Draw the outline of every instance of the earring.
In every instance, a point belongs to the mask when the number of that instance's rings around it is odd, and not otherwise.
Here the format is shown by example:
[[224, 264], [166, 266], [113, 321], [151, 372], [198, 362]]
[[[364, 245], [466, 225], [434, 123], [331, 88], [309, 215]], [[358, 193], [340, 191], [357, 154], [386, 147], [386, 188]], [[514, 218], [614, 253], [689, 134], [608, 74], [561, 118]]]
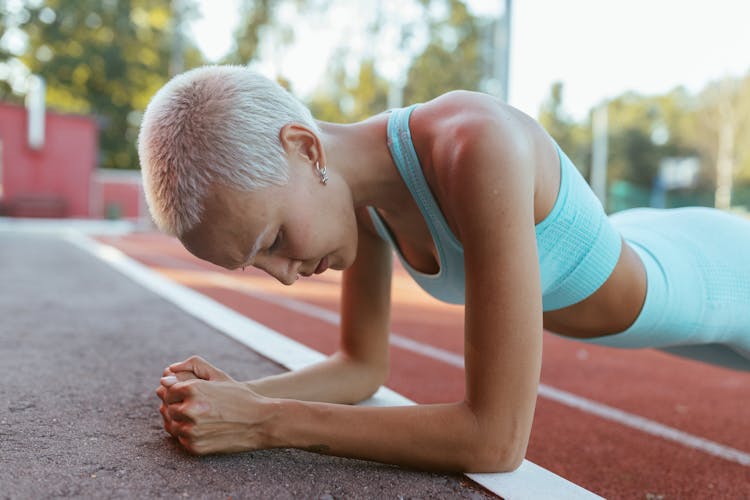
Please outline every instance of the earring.
[[328, 181], [327, 170], [325, 166], [324, 165], [321, 169], [319, 162], [316, 162], [316, 163], [315, 167], [317, 172], [320, 177], [320, 182], [325, 185], [326, 185]]

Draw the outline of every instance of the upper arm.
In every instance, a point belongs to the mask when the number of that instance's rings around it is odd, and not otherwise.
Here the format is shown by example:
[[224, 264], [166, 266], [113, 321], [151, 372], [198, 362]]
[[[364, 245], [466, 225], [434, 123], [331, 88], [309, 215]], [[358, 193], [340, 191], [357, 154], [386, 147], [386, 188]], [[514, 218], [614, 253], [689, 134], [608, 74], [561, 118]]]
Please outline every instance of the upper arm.
[[[352, 265], [344, 271], [341, 302], [341, 351], [350, 358], [386, 370], [388, 361], [388, 335], [390, 327], [390, 298], [392, 267], [392, 254], [390, 246], [360, 221], [358, 225], [358, 247], [356, 259]], [[365, 209], [358, 213], [358, 219], [370, 216]]]
[[473, 125], [468, 135], [459, 134], [457, 160], [465, 165], [453, 178], [453, 217], [464, 248], [466, 289], [465, 320], [466, 401], [476, 417], [481, 432], [489, 432], [496, 447], [515, 446], [515, 450], [497, 449], [496, 453], [523, 457], [531, 428], [541, 366], [542, 320], [541, 290], [534, 223], [533, 146], [523, 126], [515, 126], [512, 117], [507, 120], [480, 120]]

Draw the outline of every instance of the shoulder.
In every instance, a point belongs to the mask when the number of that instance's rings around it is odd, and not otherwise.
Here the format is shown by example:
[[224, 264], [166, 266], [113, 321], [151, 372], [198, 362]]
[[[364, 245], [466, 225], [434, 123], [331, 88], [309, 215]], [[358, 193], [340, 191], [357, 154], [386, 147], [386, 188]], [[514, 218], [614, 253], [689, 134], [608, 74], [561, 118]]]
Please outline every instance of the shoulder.
[[520, 111], [487, 94], [461, 90], [447, 93], [417, 107], [413, 114], [412, 121], [413, 126], [437, 138], [452, 137], [452, 142], [462, 144], [475, 144], [490, 137], [495, 143], [501, 142], [509, 146], [516, 145], [517, 141], [539, 127], [535, 121]]
[[[534, 184], [539, 152], [549, 140], [545, 131], [531, 118], [514, 108], [489, 95], [466, 91], [454, 91], [421, 105], [414, 111], [411, 123], [416, 147], [427, 161], [425, 167], [435, 183], [430, 185], [437, 192], [450, 225], [459, 233], [463, 232], [461, 218], [469, 215], [466, 211], [470, 206], [477, 210], [498, 210], [501, 198], [510, 202], [533, 201]], [[509, 189], [517, 190], [510, 196], [497, 196]]]

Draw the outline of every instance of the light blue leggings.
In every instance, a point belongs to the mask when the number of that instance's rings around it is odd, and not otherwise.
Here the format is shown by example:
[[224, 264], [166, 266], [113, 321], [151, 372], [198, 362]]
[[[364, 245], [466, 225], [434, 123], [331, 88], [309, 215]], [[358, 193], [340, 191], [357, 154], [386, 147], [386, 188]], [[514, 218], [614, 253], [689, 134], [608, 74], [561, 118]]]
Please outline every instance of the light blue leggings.
[[647, 293], [643, 309], [634, 323], [626, 330], [617, 334], [594, 338], [586, 341], [609, 346], [626, 348], [655, 347], [674, 354], [736, 369], [750, 371], [750, 220], [710, 208], [691, 207], [676, 209], [633, 209], [610, 215], [610, 221], [637, 253], [645, 265], [647, 277]]

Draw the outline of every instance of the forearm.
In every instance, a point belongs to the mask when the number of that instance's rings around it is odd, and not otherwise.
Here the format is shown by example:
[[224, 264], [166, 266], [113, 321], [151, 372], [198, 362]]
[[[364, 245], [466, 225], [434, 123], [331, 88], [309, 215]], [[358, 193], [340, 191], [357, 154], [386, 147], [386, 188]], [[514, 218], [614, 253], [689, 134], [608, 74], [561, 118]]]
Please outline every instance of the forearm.
[[306, 368], [246, 382], [252, 390], [267, 397], [334, 403], [351, 404], [359, 402], [371, 396], [384, 381], [388, 368], [384, 366], [372, 366], [353, 360], [341, 353], [336, 353], [327, 359]]
[[463, 403], [380, 408], [337, 405], [285, 400], [277, 400], [272, 403], [272, 417], [266, 422], [269, 447], [294, 447], [322, 453], [394, 464], [426, 470], [492, 472], [515, 469], [524, 457], [528, 435], [517, 439], [509, 431], [503, 439], [502, 431], [489, 433], [467, 406]]

